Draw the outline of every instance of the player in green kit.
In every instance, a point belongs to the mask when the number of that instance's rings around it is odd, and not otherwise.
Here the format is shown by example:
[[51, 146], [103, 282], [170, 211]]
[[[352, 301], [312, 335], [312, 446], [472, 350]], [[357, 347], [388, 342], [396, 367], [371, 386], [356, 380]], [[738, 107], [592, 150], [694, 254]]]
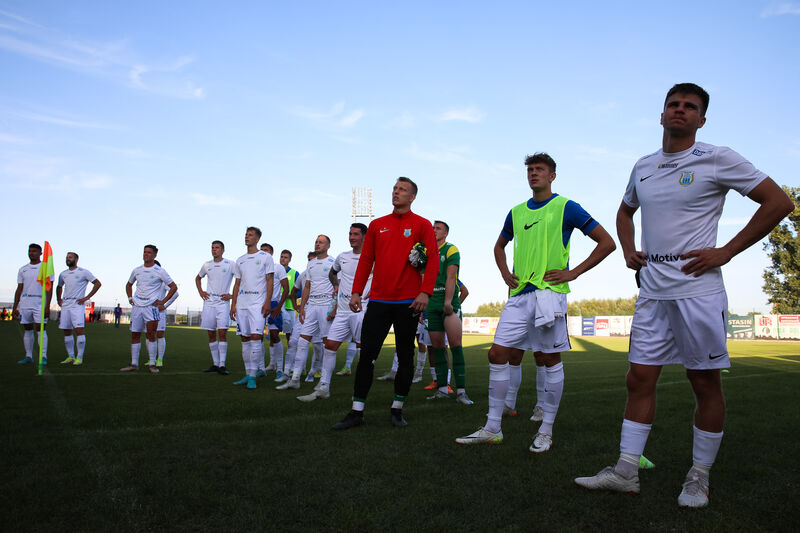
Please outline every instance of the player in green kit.
[[426, 310], [427, 326], [431, 342], [431, 347], [434, 357], [437, 379], [437, 390], [428, 400], [445, 399], [450, 398], [447, 381], [448, 367], [445, 344], [445, 332], [449, 343], [453, 361], [453, 371], [456, 383], [456, 399], [460, 404], [469, 405], [473, 403], [467, 396], [465, 390], [466, 368], [462, 345], [462, 327], [460, 313], [460, 301], [457, 289], [457, 281], [460, 265], [460, 253], [456, 246], [446, 241], [449, 231], [449, 225], [442, 221], [438, 220], [432, 225], [436, 239], [440, 264], [439, 271], [433, 292]]

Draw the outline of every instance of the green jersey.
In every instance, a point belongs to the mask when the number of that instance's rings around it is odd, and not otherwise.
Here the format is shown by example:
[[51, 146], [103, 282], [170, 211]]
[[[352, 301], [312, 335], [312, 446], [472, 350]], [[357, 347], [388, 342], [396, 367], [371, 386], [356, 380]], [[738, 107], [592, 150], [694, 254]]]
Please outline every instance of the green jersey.
[[[436, 281], [433, 294], [430, 299], [428, 310], [439, 311], [443, 310], [445, 294], [447, 277], [447, 270], [449, 266], [454, 265], [460, 270], [460, 253], [456, 246], [448, 242], [444, 242], [438, 249], [439, 255], [439, 272]], [[460, 309], [460, 304], [457, 277], [459, 276], [457, 271], [453, 295], [451, 302], [454, 309]]]

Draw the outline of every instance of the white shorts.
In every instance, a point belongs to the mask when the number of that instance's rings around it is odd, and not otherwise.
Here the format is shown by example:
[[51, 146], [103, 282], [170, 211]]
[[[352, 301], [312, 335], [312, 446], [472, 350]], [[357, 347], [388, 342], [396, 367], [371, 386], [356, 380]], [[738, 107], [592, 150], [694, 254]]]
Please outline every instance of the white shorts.
[[353, 342], [360, 343], [361, 337], [361, 331], [364, 314], [363, 312], [356, 313], [351, 312], [337, 313], [326, 336], [330, 340], [338, 342]]
[[536, 307], [536, 295], [538, 291], [532, 291], [509, 298], [501, 314], [493, 342], [501, 346], [546, 353], [560, 353], [571, 349], [567, 329], [567, 309], [566, 294], [553, 293], [556, 304], [554, 309], [556, 316], [554, 323], [550, 326], [535, 327], [534, 322]]
[[160, 311], [159, 314], [159, 320], [157, 326], [156, 331], [165, 331], [166, 329], [166, 319], [167, 315], [166, 308], [164, 311]]
[[[20, 308], [19, 311], [21, 324], [29, 324], [33, 323], [40, 324], [41, 316], [41, 308], [32, 309], [34, 308], [24, 309]], [[47, 316], [45, 316], [45, 325], [47, 322]]]
[[160, 318], [161, 314], [156, 306], [133, 306], [131, 313], [130, 331], [139, 333], [146, 332], [146, 323], [155, 321], [157, 322]]
[[671, 364], [682, 364], [686, 369], [698, 370], [730, 368], [730, 363], [726, 344], [727, 312], [728, 305], [726, 292], [722, 291], [711, 295], [675, 300], [654, 300], [638, 297], [632, 323], [629, 350], [629, 361], [637, 364], [661, 366]]
[[315, 337], [326, 337], [331, 326], [331, 321], [327, 320], [328, 305], [307, 305], [305, 308], [305, 320], [300, 329], [300, 334]]
[[431, 346], [431, 342], [429, 333], [427, 329], [420, 323], [421, 328], [418, 328], [418, 333], [419, 337], [418, 344], [427, 346]]
[[211, 331], [222, 330], [227, 330], [230, 325], [230, 319], [229, 315], [230, 311], [230, 304], [226, 302], [223, 304], [213, 304], [215, 305], [204, 304], [201, 315], [201, 328]]
[[59, 323], [59, 329], [68, 330], [85, 327], [85, 308], [81, 306], [62, 307]]
[[266, 318], [262, 313], [262, 305], [255, 305], [251, 307], [237, 308], [236, 312], [237, 330], [237, 335], [248, 337], [255, 335], [259, 335], [263, 336], [266, 323]]
[[288, 310], [284, 308], [282, 312], [283, 320], [283, 325], [282, 332], [286, 334], [291, 334], [293, 330], [295, 319], [295, 310]]

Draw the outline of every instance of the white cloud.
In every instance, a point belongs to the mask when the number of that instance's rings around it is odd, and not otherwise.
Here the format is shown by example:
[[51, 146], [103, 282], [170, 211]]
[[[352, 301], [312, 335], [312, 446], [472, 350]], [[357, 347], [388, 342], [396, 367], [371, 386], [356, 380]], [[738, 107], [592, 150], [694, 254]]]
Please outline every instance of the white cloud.
[[[186, 77], [182, 69], [194, 61], [191, 56], [182, 56], [165, 64], [152, 60], [141, 61], [125, 40], [97, 43], [71, 38], [57, 28], [45, 28], [21, 16], [0, 10], [0, 21], [7, 20], [0, 24], [0, 48], [24, 56], [61, 67], [86, 72], [93, 75], [109, 77], [136, 89], [171, 97], [187, 99], [204, 99], [206, 92]], [[20, 28], [6, 22], [9, 19], [26, 25]]]
[[221, 206], [225, 207], [232, 206], [239, 206], [241, 203], [238, 199], [224, 195], [210, 195], [199, 193], [192, 193], [191, 196], [197, 205], [204, 206]]
[[34, 112], [20, 111], [6, 111], [7, 114], [13, 115], [22, 118], [35, 121], [62, 126], [86, 129], [94, 129], [117, 130], [117, 127], [100, 123], [87, 121], [80, 118], [54, 116], [54, 114], [46, 114]]
[[328, 111], [319, 111], [303, 107], [293, 109], [289, 111], [292, 114], [311, 121], [320, 126], [342, 128], [351, 128], [366, 115], [364, 110], [359, 108], [345, 113], [345, 102], [341, 101], [336, 103]]
[[761, 13], [761, 18], [767, 18], [775, 16], [790, 15], [800, 15], [800, 3], [792, 2], [783, 2], [781, 3], [773, 3], [766, 7]]
[[0, 133], [0, 143], [11, 144], [29, 144], [33, 142], [29, 139], [8, 134]]
[[60, 192], [75, 192], [92, 190], [109, 189], [114, 181], [108, 176], [104, 174], [100, 174], [83, 172], [76, 173], [34, 178], [30, 176], [16, 184], [18, 188]]
[[476, 170], [484, 174], [499, 175], [503, 175], [513, 171], [513, 169], [509, 164], [488, 163], [476, 160], [468, 157], [470, 150], [465, 147], [446, 147], [436, 151], [423, 150], [415, 143], [413, 143], [406, 151], [407, 154], [418, 159], [440, 163], [459, 164]]
[[436, 119], [440, 121], [462, 121], [470, 123], [480, 123], [486, 115], [475, 107], [466, 107], [468, 108], [455, 109], [451, 109], [444, 112], [437, 116]]
[[364, 115], [364, 110], [359, 109], [350, 113], [345, 116], [339, 121], [339, 125], [346, 127], [351, 127], [355, 125]]
[[615, 160], [625, 162], [634, 162], [640, 157], [636, 154], [611, 150], [604, 147], [600, 147], [584, 145], [580, 145], [575, 147], [573, 152], [576, 159], [590, 161], [604, 161]]

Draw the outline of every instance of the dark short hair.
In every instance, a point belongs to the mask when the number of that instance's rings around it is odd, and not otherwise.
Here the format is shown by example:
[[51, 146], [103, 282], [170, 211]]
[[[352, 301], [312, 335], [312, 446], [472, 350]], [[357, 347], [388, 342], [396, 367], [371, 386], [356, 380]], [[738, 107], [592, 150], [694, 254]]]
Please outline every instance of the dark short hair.
[[292, 252], [290, 250], [286, 249], [284, 249], [283, 251], [282, 249], [281, 255], [285, 253], [286, 254], [288, 254], [291, 259], [292, 255]]
[[41, 245], [35, 243], [31, 243], [30, 245], [29, 243], [29, 249], [32, 248], [38, 249], [40, 253], [42, 250], [42, 249]]
[[416, 196], [418, 192], [418, 188], [415, 182], [410, 179], [411, 178], [403, 177], [402, 176], [397, 178], [397, 181], [405, 182], [410, 184], [412, 189], [412, 193]]
[[75, 256], [76, 259], [79, 259], [79, 255], [75, 252], [67, 252], [67, 255], [71, 254]]
[[366, 225], [362, 223], [354, 223], [349, 227], [358, 229], [361, 231], [362, 235], [365, 235], [368, 229]]
[[313, 257], [316, 257], [317, 253], [315, 251], [312, 251], [308, 252], [307, 256], [309, 260]]
[[153, 253], [157, 254], [158, 253], [158, 249], [155, 245], [151, 244], [146, 244], [144, 247], [144, 249], [150, 248], [153, 252]]
[[680, 83], [674, 85], [668, 92], [665, 98], [664, 105], [666, 108], [666, 104], [670, 97], [675, 94], [690, 94], [698, 96], [702, 102], [701, 116], [704, 116], [708, 108], [710, 97], [708, 93], [701, 87], [693, 83]]
[[250, 226], [246, 228], [246, 232], [251, 230], [256, 233], [259, 238], [263, 235], [262, 234], [261, 230], [257, 227], [253, 226]]
[[260, 249], [261, 248], [267, 247], [270, 251], [270, 253], [274, 253], [274, 249], [272, 245], [268, 243], [263, 243], [260, 245]]
[[223, 249], [224, 251], [225, 247], [224, 244], [222, 241], [218, 240], [215, 240], [211, 242], [212, 246], [215, 244], [219, 244]]
[[548, 154], [544, 152], [538, 152], [531, 155], [527, 155], [525, 161], [526, 166], [537, 163], [543, 163], [547, 165], [553, 173], [556, 171], [556, 164], [552, 157]]
[[159, 261], [158, 260], [154, 260], [154, 264], [155, 264], [160, 267], [161, 267], [161, 265]]
[[438, 224], [442, 224], [446, 229], [449, 234], [449, 226], [446, 222], [439, 220], [435, 220], [434, 223], [434, 225], [438, 223]]

